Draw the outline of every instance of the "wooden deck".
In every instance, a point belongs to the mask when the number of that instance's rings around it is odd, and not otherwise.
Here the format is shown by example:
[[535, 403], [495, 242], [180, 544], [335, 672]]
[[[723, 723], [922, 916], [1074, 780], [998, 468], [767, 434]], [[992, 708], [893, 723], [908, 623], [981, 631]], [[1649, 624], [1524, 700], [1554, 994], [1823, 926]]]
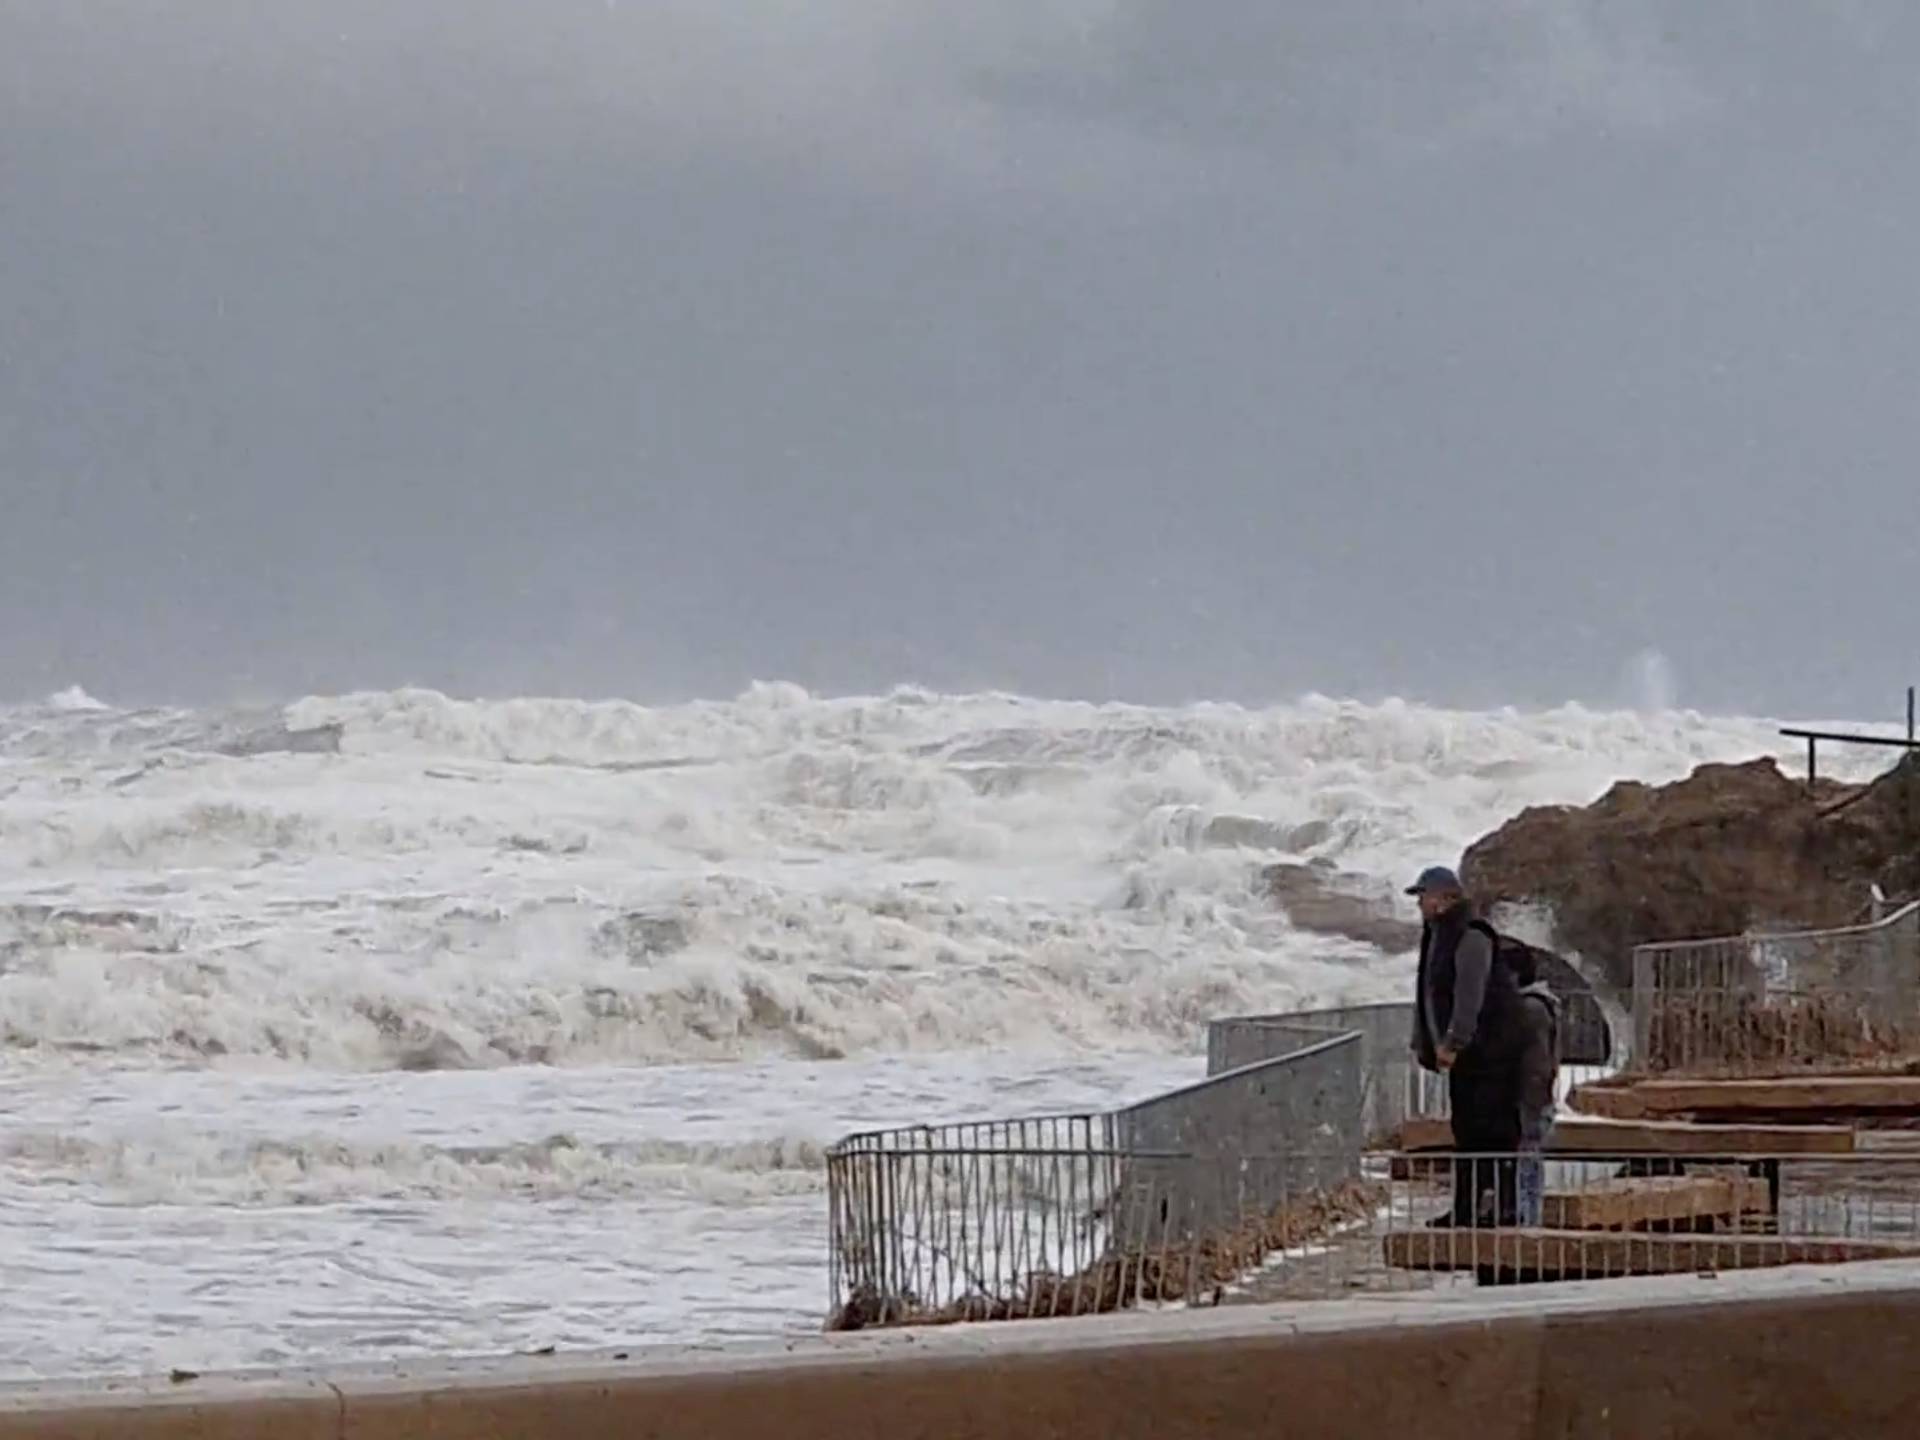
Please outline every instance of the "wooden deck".
[[1920, 1117], [1920, 1076], [1892, 1075], [1860, 1076], [1813, 1076], [1760, 1079], [1657, 1079], [1626, 1085], [1589, 1085], [1577, 1087], [1569, 1098], [1572, 1108], [1586, 1115], [1622, 1121], [1670, 1119], [1685, 1116], [1718, 1122], [1747, 1120], [1820, 1122], [1845, 1119], [1870, 1121]]
[[1735, 1235], [1653, 1234], [1618, 1231], [1590, 1232], [1541, 1228], [1505, 1230], [1414, 1230], [1393, 1232], [1384, 1239], [1384, 1262], [1393, 1269], [1435, 1272], [1467, 1271], [1511, 1281], [1554, 1281], [1769, 1268], [1797, 1264], [1831, 1264], [1920, 1256], [1920, 1244], [1872, 1241]]
[[[1546, 1153], [1556, 1157], [1665, 1155], [1672, 1156], [1800, 1156], [1852, 1154], [1856, 1139], [1850, 1127], [1809, 1125], [1703, 1124], [1669, 1120], [1624, 1120], [1585, 1115], [1561, 1115], [1550, 1132]], [[1453, 1147], [1451, 1125], [1446, 1119], [1421, 1118], [1404, 1122], [1393, 1135], [1395, 1150], [1408, 1153], [1450, 1151]]]

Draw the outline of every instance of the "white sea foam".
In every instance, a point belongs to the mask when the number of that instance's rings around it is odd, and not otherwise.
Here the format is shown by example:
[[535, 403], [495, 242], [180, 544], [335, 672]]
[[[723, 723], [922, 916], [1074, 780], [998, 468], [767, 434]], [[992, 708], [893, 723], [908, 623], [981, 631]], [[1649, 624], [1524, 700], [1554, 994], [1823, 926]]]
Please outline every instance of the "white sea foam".
[[[248, 1055], [337, 1068], [484, 1066], [779, 1054], [810, 1057], [1022, 1043], [1097, 1045], [1140, 1035], [1185, 1044], [1214, 1010], [1364, 996], [1395, 980], [1399, 969], [1360, 945], [1293, 933], [1255, 884], [1261, 860], [1318, 857], [1387, 880], [1442, 858], [1525, 804], [1587, 800], [1618, 775], [1670, 779], [1699, 761], [1774, 749], [1771, 726], [1680, 714], [1459, 714], [1394, 703], [1370, 707], [1317, 699], [1268, 711], [1211, 705], [1164, 711], [903, 692], [880, 700], [811, 701], [788, 687], [761, 687], [735, 703], [661, 708], [560, 701], [459, 702], [422, 691], [303, 701], [282, 717], [45, 712], [13, 718], [0, 827], [0, 1032], [13, 1047], [90, 1048], [174, 1059]], [[243, 724], [340, 728], [342, 754], [217, 754]]]
[[[31, 1260], [55, 1233], [75, 1233], [100, 1290], [90, 1311], [56, 1269], [10, 1266], [9, 1328], [40, 1327], [33, 1369], [107, 1365], [100, 1335], [120, 1334], [120, 1358], [276, 1359], [341, 1349], [512, 1344], [521, 1333], [474, 1308], [526, 1265], [528, 1206], [552, 1208], [537, 1276], [570, 1338], [712, 1333], [816, 1319], [821, 1147], [851, 1125], [1093, 1104], [1146, 1079], [1188, 1074], [1205, 1019], [1224, 1012], [1382, 998], [1404, 989], [1408, 959], [1295, 929], [1257, 881], [1272, 860], [1327, 860], [1385, 886], [1462, 847], [1526, 805], [1586, 802], [1619, 777], [1672, 780], [1702, 761], [1779, 752], [1772, 724], [1663, 711], [1450, 712], [1398, 702], [1144, 708], [925, 693], [828, 700], [771, 684], [731, 701], [660, 708], [560, 700], [458, 701], [421, 690], [311, 699], [281, 710], [110, 710], [78, 698], [0, 712], [0, 1042], [11, 1123], [0, 1143], [0, 1259]], [[165, 1227], [209, 1293], [235, 1296], [276, 1245], [385, 1254], [466, 1253], [493, 1279], [465, 1294], [409, 1282], [407, 1306], [353, 1338], [276, 1314], [270, 1293], [232, 1301], [232, 1329], [145, 1265], [137, 1218]], [[631, 1304], [581, 1310], [593, 1233], [641, 1214], [661, 1238], [632, 1264], [651, 1277]], [[227, 1254], [212, 1235], [243, 1211], [263, 1246]], [[384, 1291], [380, 1275], [338, 1272], [343, 1304]], [[114, 1267], [149, 1276], [152, 1304], [128, 1304]], [[670, 1280], [647, 1268], [660, 1256], [705, 1278]], [[798, 1254], [776, 1286], [755, 1269]]]
[[74, 685], [49, 696], [46, 704], [48, 708], [57, 712], [79, 713], [84, 712], [106, 712], [111, 708], [88, 693], [82, 686]]
[[366, 1199], [483, 1200], [502, 1197], [616, 1199], [679, 1192], [709, 1201], [817, 1191], [826, 1151], [819, 1141], [793, 1137], [725, 1144], [674, 1141], [586, 1144], [563, 1132], [530, 1142], [442, 1147], [411, 1142], [353, 1143], [318, 1134], [236, 1143], [199, 1134], [171, 1133], [106, 1140], [29, 1130], [0, 1143], [0, 1162], [17, 1175], [52, 1184], [97, 1188], [118, 1203], [215, 1206], [333, 1204]]

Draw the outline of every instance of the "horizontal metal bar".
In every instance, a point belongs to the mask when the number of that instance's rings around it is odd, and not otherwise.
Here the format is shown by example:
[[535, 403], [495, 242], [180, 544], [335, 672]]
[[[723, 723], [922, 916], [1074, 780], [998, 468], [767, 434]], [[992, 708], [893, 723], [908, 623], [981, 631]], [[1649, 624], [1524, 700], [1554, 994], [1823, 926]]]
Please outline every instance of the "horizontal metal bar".
[[1325, 1007], [1307, 1010], [1224, 1017], [1208, 1023], [1267, 1024], [1312, 1028], [1319, 1019], [1410, 1010], [1412, 1001], [1388, 1001], [1368, 1004]]
[[1754, 942], [1817, 942], [1857, 936], [1866, 936], [1890, 929], [1908, 920], [1920, 907], [1920, 901], [1911, 901], [1893, 913], [1873, 922], [1824, 930], [1776, 931], [1751, 931], [1739, 935], [1710, 937], [1692, 940], [1645, 942], [1634, 947], [1635, 955], [1661, 956], [1691, 950], [1705, 950], [1719, 946], [1736, 946]]
[[1118, 1148], [1050, 1147], [998, 1147], [933, 1145], [904, 1147], [897, 1149], [864, 1148], [845, 1151], [830, 1149], [827, 1155], [828, 1163], [849, 1163], [863, 1159], [939, 1159], [945, 1157], [1002, 1157], [1036, 1159], [1099, 1159], [1190, 1160], [1195, 1158], [1194, 1152]]
[[1920, 750], [1920, 739], [1849, 734], [1783, 727], [1778, 733], [1785, 737], [1829, 742], [1898, 748], [1910, 750]]
[[1221, 1072], [1159, 1094], [1113, 1113], [1122, 1116], [1132, 1115], [1145, 1108], [1162, 1104], [1178, 1097], [1189, 1097], [1212, 1090], [1222, 1090], [1239, 1084], [1255, 1073], [1266, 1071], [1282, 1073], [1304, 1061], [1347, 1046], [1360, 1047], [1365, 1037], [1358, 1031], [1324, 1031], [1299, 1027], [1280, 1027], [1312, 1034], [1322, 1034], [1326, 1037], [1281, 1055], [1254, 1061], [1231, 1070]]
[[1009, 1130], [1024, 1126], [1061, 1125], [1107, 1122], [1113, 1112], [1101, 1111], [1035, 1115], [1004, 1119], [953, 1122], [948, 1124], [908, 1126], [850, 1133], [835, 1143], [834, 1149], [848, 1148], [852, 1149], [911, 1136], [918, 1137], [988, 1129]]

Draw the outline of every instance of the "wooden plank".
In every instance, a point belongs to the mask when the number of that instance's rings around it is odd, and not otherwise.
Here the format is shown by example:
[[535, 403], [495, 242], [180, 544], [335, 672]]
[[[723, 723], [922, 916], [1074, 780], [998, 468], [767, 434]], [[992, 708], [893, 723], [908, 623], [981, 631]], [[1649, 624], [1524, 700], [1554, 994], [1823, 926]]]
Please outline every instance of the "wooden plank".
[[1545, 1280], [1585, 1279], [1777, 1267], [1794, 1264], [1830, 1264], [1920, 1256], [1920, 1244], [1770, 1236], [1669, 1234], [1612, 1231], [1424, 1229], [1393, 1232], [1383, 1239], [1384, 1261], [1390, 1268], [1438, 1272], [1487, 1270], [1500, 1275]]
[[[1848, 1154], [1856, 1148], [1852, 1129], [1841, 1126], [1773, 1125], [1715, 1125], [1670, 1121], [1625, 1122], [1582, 1115], [1560, 1115], [1548, 1137], [1547, 1154], [1557, 1156], [1587, 1155], [1618, 1156], [1645, 1154], [1747, 1156]], [[1452, 1147], [1451, 1125], [1445, 1119], [1419, 1118], [1402, 1123], [1393, 1136], [1396, 1150], [1409, 1153], [1449, 1151]]]
[[1543, 1197], [1542, 1220], [1545, 1229], [1587, 1231], [1640, 1229], [1648, 1226], [1709, 1219], [1730, 1222], [1740, 1216], [1772, 1213], [1770, 1189], [1765, 1180], [1740, 1174], [1705, 1174], [1611, 1180], [1564, 1192], [1549, 1192]]
[[1390, 1148], [1403, 1151], [1442, 1150], [1452, 1148], [1452, 1128], [1449, 1119], [1434, 1117], [1414, 1117], [1403, 1121], [1393, 1129], [1389, 1137]]
[[1586, 1114], [1621, 1119], [1712, 1113], [1717, 1116], [1736, 1116], [1743, 1113], [1774, 1115], [1920, 1115], [1920, 1076], [1894, 1075], [1812, 1076], [1732, 1080], [1669, 1079], [1644, 1081], [1630, 1086], [1579, 1086], [1570, 1097], [1572, 1107]]
[[1646, 1120], [1649, 1113], [1644, 1097], [1640, 1096], [1638, 1086], [1615, 1086], [1581, 1085], [1574, 1088], [1568, 1095], [1568, 1104], [1571, 1109], [1585, 1116], [1622, 1121]]
[[1841, 1126], [1750, 1125], [1717, 1125], [1670, 1121], [1619, 1122], [1583, 1116], [1565, 1116], [1557, 1120], [1549, 1139], [1548, 1152], [1559, 1155], [1591, 1154], [1606, 1155], [1639, 1154], [1753, 1156], [1832, 1154], [1851, 1154], [1856, 1146], [1852, 1129]]
[[1450, 1150], [1453, 1144], [1451, 1122], [1445, 1118], [1429, 1117], [1414, 1117], [1401, 1122], [1391, 1134], [1389, 1149], [1406, 1152]]

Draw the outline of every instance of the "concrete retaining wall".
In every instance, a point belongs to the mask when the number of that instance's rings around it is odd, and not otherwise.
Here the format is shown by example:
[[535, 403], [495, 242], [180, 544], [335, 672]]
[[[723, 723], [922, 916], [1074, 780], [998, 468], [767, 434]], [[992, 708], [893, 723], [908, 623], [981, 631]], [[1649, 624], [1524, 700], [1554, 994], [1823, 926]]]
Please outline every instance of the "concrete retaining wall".
[[0, 1439], [274, 1440], [506, 1440], [511, 1437], [797, 1440], [955, 1440], [1047, 1437], [1347, 1440], [1351, 1437], [1618, 1440], [1911, 1436], [1920, 1424], [1920, 1262], [1831, 1270], [1624, 1282], [1445, 1298], [1375, 1300], [803, 1339], [784, 1346], [584, 1360], [529, 1360], [278, 1376], [0, 1389]]

